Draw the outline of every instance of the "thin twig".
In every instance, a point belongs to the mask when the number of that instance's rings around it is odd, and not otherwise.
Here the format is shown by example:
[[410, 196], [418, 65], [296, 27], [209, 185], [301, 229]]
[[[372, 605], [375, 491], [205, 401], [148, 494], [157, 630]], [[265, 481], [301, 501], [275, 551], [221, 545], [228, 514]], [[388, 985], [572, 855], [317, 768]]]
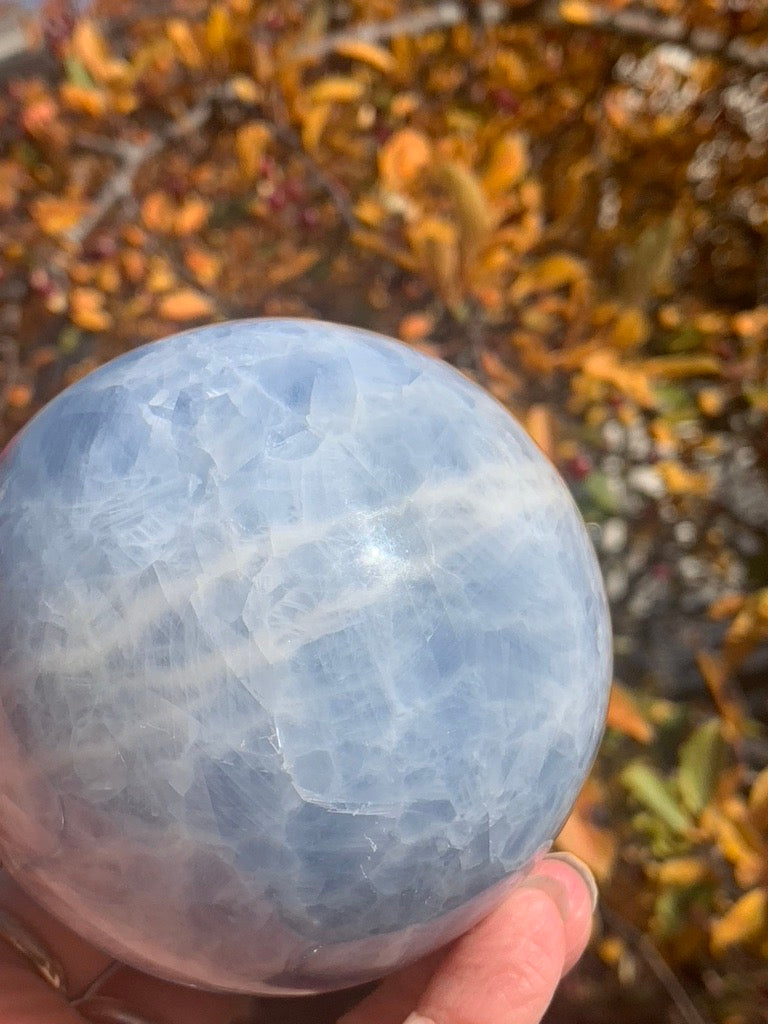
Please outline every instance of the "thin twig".
[[649, 937], [620, 915], [603, 904], [600, 911], [609, 926], [628, 940], [637, 951], [648, 967], [667, 993], [686, 1024], [711, 1024], [702, 1015], [675, 974]]
[[195, 133], [205, 125], [211, 116], [217, 94], [211, 93], [161, 133], [151, 135], [145, 142], [138, 144], [127, 141], [116, 142], [97, 136], [79, 136], [77, 142], [81, 147], [116, 157], [120, 164], [101, 189], [88, 212], [67, 234], [67, 241], [76, 247], [81, 246], [85, 239], [105, 218], [114, 206], [131, 195], [137, 173], [144, 164], [171, 143]]
[[[607, 11], [596, 5], [587, 9], [587, 16], [578, 20], [566, 18], [567, 10], [556, 0], [545, 0], [520, 8], [508, 8], [494, 0], [487, 0], [476, 4], [477, 20], [487, 27], [503, 24], [540, 24], [572, 30], [581, 27], [638, 40], [681, 45], [696, 54], [716, 57], [755, 71], [768, 69], [768, 44], [753, 45], [743, 38], [730, 38], [717, 31], [692, 27], [679, 18], [658, 15], [639, 10]], [[303, 45], [294, 52], [294, 58], [301, 60], [320, 59], [329, 55], [345, 44], [352, 42], [381, 43], [398, 36], [416, 36], [450, 28], [467, 21], [467, 7], [457, 0], [441, 0], [436, 4], [381, 22], [366, 22], [328, 35], [321, 40]]]

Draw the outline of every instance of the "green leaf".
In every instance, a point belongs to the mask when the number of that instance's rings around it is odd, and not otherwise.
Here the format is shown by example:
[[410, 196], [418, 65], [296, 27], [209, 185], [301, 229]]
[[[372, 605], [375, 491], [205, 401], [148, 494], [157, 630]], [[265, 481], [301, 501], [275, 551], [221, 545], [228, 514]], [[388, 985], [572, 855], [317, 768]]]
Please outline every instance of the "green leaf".
[[725, 764], [727, 748], [721, 734], [720, 724], [717, 719], [711, 719], [696, 730], [680, 748], [677, 780], [680, 793], [686, 808], [694, 815], [698, 816], [712, 797], [720, 774]]
[[90, 89], [95, 86], [95, 82], [82, 62], [76, 57], [70, 55], [65, 58], [64, 62], [67, 79], [74, 85]]
[[639, 762], [632, 762], [621, 772], [620, 780], [636, 800], [666, 823], [676, 834], [685, 835], [694, 827], [694, 822], [685, 809], [678, 802], [669, 786], [661, 776], [651, 768]]
[[615, 488], [608, 477], [599, 471], [592, 471], [583, 482], [583, 490], [586, 496], [598, 510], [608, 514], [616, 514], [620, 508]]
[[82, 340], [82, 332], [76, 327], [72, 325], [68, 325], [61, 330], [58, 339], [58, 347], [63, 354], [69, 355], [76, 351], [80, 345]]

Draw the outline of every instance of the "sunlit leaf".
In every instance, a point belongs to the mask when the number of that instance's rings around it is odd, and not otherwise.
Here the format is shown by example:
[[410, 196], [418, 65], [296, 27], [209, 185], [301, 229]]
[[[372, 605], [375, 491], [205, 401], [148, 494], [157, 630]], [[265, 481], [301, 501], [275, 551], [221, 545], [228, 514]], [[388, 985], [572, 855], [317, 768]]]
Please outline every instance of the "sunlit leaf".
[[597, 815], [605, 808], [607, 797], [607, 790], [592, 777], [585, 784], [568, 819], [562, 829], [556, 841], [558, 848], [569, 851], [586, 862], [600, 882], [608, 881], [613, 871], [618, 853], [618, 836], [611, 827], [596, 824]]
[[647, 718], [641, 711], [633, 694], [621, 684], [614, 682], [611, 691], [607, 716], [607, 726], [643, 744], [649, 744], [654, 737], [655, 730]]
[[396, 62], [391, 52], [383, 47], [360, 40], [347, 39], [339, 42], [336, 46], [336, 52], [341, 56], [365, 63], [384, 74], [391, 74], [396, 69]]
[[378, 157], [379, 174], [383, 185], [395, 191], [408, 187], [414, 180], [429, 164], [432, 158], [432, 146], [428, 138], [420, 132], [410, 128], [404, 128], [392, 135], [382, 147]]
[[620, 777], [621, 781], [637, 801], [660, 818], [666, 825], [679, 835], [686, 835], [691, 832], [694, 826], [694, 821], [672, 793], [669, 786], [654, 769], [640, 762], [633, 761], [622, 770]]
[[259, 174], [262, 164], [264, 155], [272, 137], [269, 127], [264, 122], [248, 122], [238, 128], [235, 138], [235, 144], [238, 160], [243, 176], [247, 179], [253, 179]]
[[30, 211], [33, 218], [43, 232], [50, 235], [62, 235], [77, 225], [88, 209], [88, 203], [80, 199], [43, 195], [33, 200], [30, 206]]
[[768, 927], [768, 891], [764, 888], [755, 888], [741, 896], [721, 918], [712, 922], [710, 930], [711, 948], [716, 955], [722, 954], [728, 948], [737, 945], [748, 945], [761, 937]]
[[710, 800], [714, 794], [718, 779], [726, 760], [726, 748], [722, 735], [720, 722], [715, 718], [697, 728], [680, 749], [677, 778], [681, 796], [688, 810], [694, 815], [698, 816]]
[[502, 195], [524, 178], [529, 168], [529, 159], [527, 143], [523, 135], [519, 133], [508, 133], [501, 137], [494, 145], [488, 166], [482, 178], [483, 187], [487, 195], [494, 197]]
[[361, 99], [365, 92], [365, 84], [356, 78], [340, 76], [329, 76], [316, 82], [306, 90], [306, 99], [310, 106], [319, 104], [356, 102]]
[[183, 322], [195, 320], [211, 316], [214, 311], [214, 306], [210, 299], [201, 293], [192, 289], [180, 289], [164, 296], [158, 305], [158, 312], [162, 317], [177, 322]]

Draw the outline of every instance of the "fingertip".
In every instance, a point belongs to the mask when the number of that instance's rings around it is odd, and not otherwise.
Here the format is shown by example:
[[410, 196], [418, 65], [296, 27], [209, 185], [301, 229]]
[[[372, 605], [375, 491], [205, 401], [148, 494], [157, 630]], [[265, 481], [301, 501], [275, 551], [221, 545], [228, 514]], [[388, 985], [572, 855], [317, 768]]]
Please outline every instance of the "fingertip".
[[582, 956], [590, 940], [598, 898], [597, 884], [591, 871], [585, 863], [568, 852], [551, 853], [540, 861], [529, 881], [534, 882], [539, 879], [548, 879], [557, 883], [564, 895], [564, 911], [563, 916], [566, 944], [564, 973], [568, 972]]
[[500, 907], [453, 946], [426, 988], [415, 1010], [416, 1014], [435, 1024], [506, 1024], [513, 1019], [518, 1024], [538, 1024], [550, 1002], [563, 971], [566, 953], [566, 932], [561, 911], [551, 891], [558, 881], [545, 879], [541, 888], [528, 882], [514, 890]]

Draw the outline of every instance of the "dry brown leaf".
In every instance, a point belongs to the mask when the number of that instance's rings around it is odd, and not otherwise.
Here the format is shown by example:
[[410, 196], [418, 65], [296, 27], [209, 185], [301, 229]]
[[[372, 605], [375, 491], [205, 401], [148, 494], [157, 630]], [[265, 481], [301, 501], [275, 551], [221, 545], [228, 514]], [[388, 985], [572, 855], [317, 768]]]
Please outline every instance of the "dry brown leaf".
[[647, 744], [653, 740], [655, 731], [652, 725], [640, 710], [631, 692], [614, 681], [611, 691], [607, 716], [607, 725], [640, 743]]
[[158, 306], [158, 312], [162, 317], [177, 322], [186, 322], [211, 316], [214, 312], [213, 302], [206, 296], [195, 290], [187, 288], [169, 293], [163, 297]]
[[385, 188], [395, 191], [407, 189], [429, 164], [433, 153], [431, 141], [422, 133], [412, 128], [404, 128], [392, 135], [383, 145], [378, 156], [379, 175]]
[[618, 835], [610, 828], [603, 828], [595, 824], [594, 820], [599, 812], [605, 805], [607, 795], [604, 789], [595, 778], [590, 778], [586, 782], [577, 799], [572, 812], [557, 838], [556, 847], [569, 851], [584, 861], [591, 869], [599, 881], [604, 882], [610, 878], [618, 855]]
[[267, 273], [267, 280], [272, 287], [277, 286], [298, 278], [316, 264], [320, 258], [320, 252], [312, 247], [299, 251], [292, 256], [279, 262], [269, 269]]

